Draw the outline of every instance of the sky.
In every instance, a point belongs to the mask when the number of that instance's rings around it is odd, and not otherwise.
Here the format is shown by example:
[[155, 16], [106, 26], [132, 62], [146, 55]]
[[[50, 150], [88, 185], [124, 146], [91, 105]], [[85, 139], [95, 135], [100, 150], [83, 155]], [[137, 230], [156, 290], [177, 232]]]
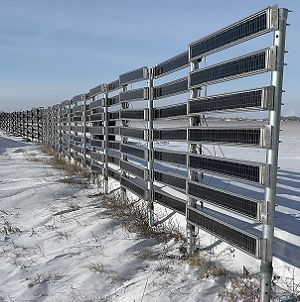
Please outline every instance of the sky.
[[[87, 92], [92, 88], [103, 83], [108, 83], [118, 79], [119, 75], [143, 66], [150, 67], [187, 50], [190, 43], [269, 6], [277, 4], [294, 12], [289, 13], [288, 22], [292, 25], [287, 28], [286, 45], [287, 54], [285, 58], [286, 64], [284, 72], [284, 88], [282, 115], [300, 115], [299, 102], [299, 76], [300, 60], [298, 54], [300, 46], [299, 31], [300, 0], [279, 0], [275, 2], [260, 0], [229, 0], [225, 1], [179, 0], [173, 1], [153, 0], [149, 1], [139, 0], [112, 0], [108, 1], [96, 0], [0, 0], [0, 111], [11, 112], [55, 105], [76, 95]], [[234, 57], [272, 45], [272, 33], [264, 36], [235, 47], [232, 51], [224, 51], [215, 58], [216, 55], [207, 56], [207, 65], [231, 55]], [[269, 85], [264, 78], [258, 77], [247, 82], [252, 88]], [[237, 82], [225, 89], [239, 90], [245, 84]], [[207, 88], [213, 94], [216, 90]], [[184, 70], [186, 76], [189, 70]], [[260, 79], [265, 82], [260, 85]]]

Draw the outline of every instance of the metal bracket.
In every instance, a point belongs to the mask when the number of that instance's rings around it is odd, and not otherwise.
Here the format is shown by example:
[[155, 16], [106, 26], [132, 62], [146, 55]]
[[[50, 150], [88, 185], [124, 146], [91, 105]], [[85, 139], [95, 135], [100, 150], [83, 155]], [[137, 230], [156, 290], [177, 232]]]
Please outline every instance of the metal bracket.
[[277, 4], [273, 6], [272, 6], [270, 10], [270, 29], [274, 30], [278, 30], [278, 4]]
[[145, 141], [149, 141], [149, 137], [150, 137], [149, 133], [149, 129], [145, 129], [144, 132], [144, 139]]
[[267, 66], [268, 64], [268, 69], [272, 71], [275, 71], [276, 69], [277, 53], [277, 46], [272, 46], [270, 47], [269, 47], [268, 51], [269, 53], [268, 58], [269, 56], [269, 60]]
[[264, 94], [262, 107], [266, 110], [274, 110], [274, 98], [275, 86], [267, 86], [263, 91]]
[[270, 165], [268, 164], [263, 164], [261, 171], [260, 178], [260, 184], [266, 186], [264, 187], [269, 187], [270, 183]]
[[272, 126], [270, 125], [264, 125], [262, 129], [263, 130], [262, 133], [261, 137], [262, 141], [261, 143], [262, 147], [267, 149], [271, 149], [272, 143]]
[[144, 87], [144, 100], [148, 100], [149, 98], [149, 88], [148, 87]]
[[144, 110], [144, 119], [145, 121], [149, 121], [149, 109], [147, 108], [145, 109]]
[[269, 202], [265, 200], [263, 200], [260, 204], [260, 206], [259, 221], [264, 224], [267, 224], [268, 222], [268, 206]]

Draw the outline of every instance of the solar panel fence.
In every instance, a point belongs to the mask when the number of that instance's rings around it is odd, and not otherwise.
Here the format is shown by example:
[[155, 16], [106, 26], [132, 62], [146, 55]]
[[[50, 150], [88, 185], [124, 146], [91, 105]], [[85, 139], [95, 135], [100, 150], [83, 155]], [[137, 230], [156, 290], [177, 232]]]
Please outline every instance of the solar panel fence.
[[[1, 130], [35, 141], [43, 142], [56, 151], [90, 169], [93, 174], [102, 176], [106, 194], [110, 178], [119, 183], [125, 199], [128, 191], [147, 201], [149, 218], [154, 213], [153, 202], [186, 216], [187, 227], [194, 226], [215, 236], [257, 258], [267, 259], [269, 253], [262, 243], [269, 239], [264, 232], [260, 237], [223, 221], [217, 213], [229, 216], [234, 214], [242, 221], [260, 222], [267, 226], [274, 218], [267, 203], [275, 201], [257, 199], [231, 191], [231, 187], [221, 188], [204, 182], [207, 178], [242, 183], [247, 182], [263, 188], [268, 194], [275, 191], [277, 162], [273, 161], [256, 162], [205, 153], [210, 148], [228, 146], [236, 148], [255, 148], [261, 152], [278, 152], [278, 121], [271, 120], [262, 126], [249, 126], [210, 125], [204, 114], [210, 114], [265, 111], [277, 114], [280, 107], [282, 78], [275, 74], [283, 65], [283, 57], [278, 54], [285, 51], [275, 43], [269, 47], [208, 66], [202, 66], [207, 56], [273, 31], [280, 31], [282, 12], [276, 5], [265, 9], [187, 45], [183, 52], [149, 68], [144, 66], [119, 75], [116, 80], [92, 88], [86, 93], [80, 94], [51, 107], [34, 109], [20, 112], [0, 112], [0, 124]], [[255, 74], [272, 72], [271, 83], [264, 83], [258, 88], [249, 87], [244, 90], [208, 95], [205, 87], [214, 84], [228, 85], [238, 78], [249, 78]], [[187, 243], [189, 252], [193, 250], [193, 240], [188, 236]]]

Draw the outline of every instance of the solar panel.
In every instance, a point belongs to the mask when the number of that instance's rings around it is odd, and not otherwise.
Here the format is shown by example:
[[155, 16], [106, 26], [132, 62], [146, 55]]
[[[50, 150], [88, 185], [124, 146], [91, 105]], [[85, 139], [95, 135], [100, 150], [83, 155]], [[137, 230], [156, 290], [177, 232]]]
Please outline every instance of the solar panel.
[[166, 107], [156, 108], [154, 110], [154, 118], [156, 119], [160, 118], [164, 118], [180, 116], [187, 115], [187, 104], [185, 103], [183, 104], [178, 104]]
[[81, 112], [82, 111], [82, 107], [80, 104], [79, 106], [75, 106], [73, 109], [73, 112]]
[[126, 178], [121, 176], [121, 180], [120, 183], [122, 184], [120, 185], [125, 187], [130, 191], [145, 199], [147, 199], [146, 193], [147, 195], [147, 189], [146, 189], [142, 186], [138, 184], [133, 182]]
[[108, 87], [108, 92], [114, 91], [115, 90], [119, 88], [120, 88], [119, 80], [120, 79], [116, 80], [108, 84], [107, 89]]
[[273, 110], [274, 85], [273, 86], [265, 87], [246, 91], [230, 93], [231, 94], [225, 94], [208, 97], [202, 97], [188, 100], [188, 114], [200, 114], [214, 112], [220, 112], [246, 110]]
[[189, 62], [188, 51], [186, 51], [172, 58], [165, 61], [154, 66], [153, 69], [154, 78], [157, 78], [176, 71], [178, 70], [189, 66]]
[[91, 140], [91, 146], [94, 147], [100, 147], [100, 149], [103, 145], [103, 142], [98, 140]]
[[259, 163], [247, 163], [236, 161], [232, 161], [226, 160], [205, 156], [195, 156], [189, 155], [189, 168], [194, 169], [204, 170], [210, 172], [238, 178], [242, 180], [254, 182], [261, 184], [264, 184], [264, 180], [262, 178], [262, 174], [264, 169], [264, 165]]
[[129, 119], [127, 120], [134, 119], [138, 119], [145, 120], [145, 110], [131, 110], [127, 109], [125, 110], [121, 110], [120, 113], [120, 118], [123, 119]]
[[158, 181], [165, 184], [171, 185], [171, 186], [185, 190], [186, 190], [186, 178], [182, 177], [178, 177], [180, 176], [176, 175], [177, 176], [167, 173], [156, 170], [154, 170], [154, 180]]
[[142, 179], [145, 179], [145, 168], [138, 166], [135, 165], [125, 161], [120, 160], [120, 167], [121, 169], [126, 171], [136, 176], [137, 176]]
[[173, 196], [171, 196], [165, 193], [159, 192], [155, 190], [154, 191], [154, 196], [153, 196], [155, 201], [167, 207], [180, 213], [181, 214], [185, 215], [186, 211], [186, 203], [185, 201], [180, 199]]
[[244, 196], [240, 195], [227, 191], [219, 189], [206, 185], [200, 183], [190, 182], [188, 184], [188, 189], [187, 193], [202, 200], [217, 206], [219, 206], [246, 216], [252, 219], [259, 220], [259, 215], [258, 211], [259, 207], [258, 205], [260, 201]]
[[187, 207], [187, 220], [194, 225], [221, 239], [234, 246], [240, 249], [249, 254], [258, 258], [260, 257], [260, 247], [259, 249], [260, 238], [255, 236], [251, 234], [238, 229], [226, 223], [219, 220], [212, 216], [191, 207]]
[[98, 107], [104, 107], [104, 99], [99, 99], [101, 100], [97, 100], [90, 103], [90, 109], [92, 109]]
[[123, 127], [121, 128], [120, 129], [120, 135], [122, 136], [135, 138], [144, 140], [144, 130], [128, 128], [129, 127]]
[[269, 7], [259, 12], [239, 21], [216, 32], [199, 40], [194, 42], [189, 45], [189, 55], [190, 61], [206, 56], [210, 54], [243, 42], [251, 39], [255, 37], [266, 33], [272, 30], [276, 30], [278, 26], [278, 16], [274, 14], [278, 11], [278, 5], [271, 7]]
[[93, 97], [99, 94], [104, 92], [105, 88], [104, 90], [104, 84], [101, 84], [97, 86], [91, 89], [90, 88], [89, 95], [91, 97]]
[[147, 89], [145, 88], [138, 88], [140, 89], [136, 89], [124, 91], [119, 93], [119, 98], [120, 102], [135, 101], [140, 100], [147, 99]]
[[164, 129], [162, 130], [158, 129], [154, 129], [153, 132], [153, 139], [156, 140], [178, 141], [186, 140], [187, 138], [187, 130], [185, 129]]
[[175, 95], [184, 93], [188, 92], [188, 77], [186, 77], [158, 86], [154, 87], [154, 94], [153, 96], [154, 100], [155, 100], [168, 97]]
[[273, 69], [273, 60], [270, 59], [270, 53], [272, 53], [272, 49], [271, 48], [265, 49], [240, 57], [230, 60], [214, 65], [194, 71], [189, 74], [189, 87], [192, 88], [202, 86], [209, 85], [220, 82], [231, 80], [237, 78], [249, 76], [255, 74], [264, 72], [269, 71]]
[[[82, 95], [81, 94], [76, 96], [75, 95], [72, 99], [73, 104], [74, 103], [80, 101], [81, 101]], [[55, 106], [57, 106], [56, 104]]]
[[90, 119], [92, 121], [102, 121], [103, 119], [103, 114], [102, 113], [99, 113], [95, 114], [91, 114]]
[[238, 128], [208, 128], [192, 128], [188, 129], [188, 139], [190, 142], [213, 143], [224, 144], [247, 145], [253, 146], [257, 146], [257, 147], [261, 146], [261, 138], [262, 128], [246, 128], [242, 129]]
[[90, 129], [90, 133], [93, 135], [103, 135], [104, 133], [104, 128], [102, 127], [93, 127]]
[[147, 150], [134, 147], [122, 144], [120, 150], [122, 153], [130, 155], [138, 158], [145, 159], [145, 152], [147, 152]]
[[181, 165], [186, 166], [187, 162], [187, 155], [182, 153], [166, 152], [167, 151], [154, 150], [154, 155], [153, 153], [154, 160], [166, 162], [173, 163]]
[[123, 85], [148, 79], [148, 69], [147, 67], [143, 67], [138, 69], [119, 75], [119, 85], [121, 86]]

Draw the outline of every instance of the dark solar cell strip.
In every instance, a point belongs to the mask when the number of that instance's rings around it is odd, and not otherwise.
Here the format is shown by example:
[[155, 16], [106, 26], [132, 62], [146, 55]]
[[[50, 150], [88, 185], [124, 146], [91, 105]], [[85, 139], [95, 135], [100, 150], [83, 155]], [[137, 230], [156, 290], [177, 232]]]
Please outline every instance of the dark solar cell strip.
[[236, 109], [261, 107], [262, 103], [262, 89], [258, 90], [252, 91], [247, 92], [239, 93], [211, 98], [195, 100], [191, 100], [189, 103], [189, 113], [198, 113], [214, 111]]
[[186, 154], [182, 154], [166, 152], [162, 151], [154, 150], [154, 159], [160, 161], [161, 161], [178, 164], [186, 166], [187, 161], [187, 157]]
[[130, 72], [123, 74], [119, 76], [119, 84], [122, 85], [133, 82], [140, 81], [145, 79], [145, 67], [143, 67], [136, 70], [134, 70]]
[[175, 210], [176, 211], [184, 215], [185, 215], [186, 211], [186, 203], [175, 199], [167, 195], [154, 191], [154, 200], [163, 205]]
[[165, 84], [160, 86], [154, 87], [154, 99], [158, 99], [167, 97], [172, 95], [186, 93], [184, 92], [188, 92], [188, 77], [185, 77], [185, 78], [172, 82]]
[[169, 185], [174, 186], [178, 188], [186, 190], [186, 180], [187, 179], [174, 176], [155, 170], [154, 171], [154, 178], [155, 180]]
[[154, 129], [153, 134], [154, 132], [153, 139], [156, 140], [166, 140], [170, 141], [175, 140], [173, 141], [182, 140], [186, 140], [187, 138], [187, 132], [185, 129], [173, 130], [160, 130]]
[[102, 99], [99, 99], [101, 100], [94, 101], [90, 103], [90, 109], [92, 109], [98, 107], [102, 107]]
[[144, 88], [140, 88], [138, 89], [130, 90], [122, 92], [120, 92], [119, 97], [120, 102], [133, 101], [135, 100], [144, 99]]
[[265, 12], [253, 18], [243, 22], [233, 27], [230, 27], [206, 39], [202, 39], [197, 43], [191, 45], [190, 50], [190, 55], [191, 59], [198, 57], [217, 49], [223, 47], [228, 44], [244, 39], [267, 29], [267, 12]]
[[188, 66], [189, 64], [188, 51], [185, 52], [177, 56], [166, 61], [156, 65], [153, 70], [154, 74], [154, 77], [159, 77], [177, 70]]
[[143, 159], [145, 158], [145, 150], [143, 150], [133, 147], [125, 145], [121, 145], [121, 150], [119, 150], [123, 153], [137, 157]]
[[97, 86], [91, 89], [90, 88], [89, 95], [91, 97], [92, 97], [104, 92], [104, 84], [101, 84]]
[[231, 244], [236, 246], [241, 249], [253, 255], [253, 256], [257, 256], [257, 239], [250, 236], [231, 227], [213, 219], [214, 218], [189, 208], [187, 210], [187, 219], [202, 229], [207, 231]]
[[257, 210], [258, 206], [257, 202], [255, 202], [246, 197], [239, 196], [231, 194], [228, 192], [218, 190], [212, 187], [204, 186], [200, 184], [188, 183], [188, 194], [199, 198], [203, 200], [222, 207], [229, 209], [247, 216], [253, 219], [257, 219]]
[[154, 109], [154, 113], [155, 119], [162, 118], [174, 117], [178, 116], [187, 115], [187, 104], [182, 104], [180, 105], [172, 106], [164, 108], [156, 108]]
[[144, 173], [145, 169], [141, 167], [139, 167], [124, 161], [120, 161], [120, 167], [121, 169], [126, 171], [137, 176], [142, 179], [144, 179]]
[[126, 128], [120, 128], [120, 135], [123, 136], [131, 137], [139, 139], [144, 139], [144, 131], [142, 130]]
[[260, 146], [260, 141], [261, 129], [224, 129], [220, 128], [218, 129], [189, 129], [189, 141], [198, 142], [216, 142], [222, 144], [240, 144]]
[[128, 180], [127, 178], [121, 177], [121, 182], [120, 180], [121, 185], [125, 187], [134, 193], [138, 195], [143, 198], [145, 198], [146, 189]]
[[196, 72], [190, 73], [190, 87], [196, 86], [200, 86], [205, 83], [208, 84], [213, 83], [219, 81], [224, 81], [233, 76], [240, 75], [245, 76], [249, 73], [254, 71], [265, 70], [266, 68], [266, 51], [259, 53], [251, 55], [232, 61], [208, 68], [202, 69]]
[[225, 175], [237, 177], [242, 179], [259, 183], [260, 181], [260, 167], [258, 166], [245, 164], [236, 162], [232, 162], [221, 160], [211, 158], [201, 157], [189, 156], [189, 167], [202, 170], [207, 170], [213, 172], [220, 173]]
[[132, 110], [126, 109], [128, 110], [121, 110], [120, 113], [120, 118], [123, 119], [140, 119], [144, 120], [144, 110]]

